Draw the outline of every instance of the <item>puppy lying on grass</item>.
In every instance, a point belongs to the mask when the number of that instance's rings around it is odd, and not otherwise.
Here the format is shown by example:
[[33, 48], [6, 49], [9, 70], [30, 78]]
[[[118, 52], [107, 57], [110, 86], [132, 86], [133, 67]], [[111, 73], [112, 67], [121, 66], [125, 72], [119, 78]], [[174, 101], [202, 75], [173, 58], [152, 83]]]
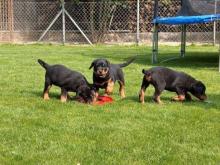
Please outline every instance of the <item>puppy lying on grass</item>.
[[193, 100], [192, 99], [189, 93], [189, 92], [193, 95], [200, 100], [206, 100], [207, 98], [206, 94], [205, 93], [206, 88], [204, 84], [202, 82], [195, 79], [189, 75], [185, 73], [172, 70], [168, 68], [162, 67], [154, 67], [146, 71], [143, 68], [142, 72], [144, 75], [139, 96], [139, 101], [144, 104], [144, 94], [146, 89], [150, 84], [154, 86], [155, 90], [153, 98], [155, 102], [160, 103], [161, 103], [160, 96], [163, 90], [166, 90], [177, 93], [177, 96], [173, 97], [172, 100], [177, 101], [184, 101], [185, 99], [189, 100]]
[[48, 100], [49, 98], [49, 91], [53, 84], [54, 85], [59, 86], [61, 89], [61, 102], [66, 102], [67, 100], [68, 92], [76, 92], [76, 99], [81, 102], [88, 103], [93, 103], [96, 99], [94, 90], [92, 90], [92, 85], [90, 85], [84, 76], [80, 73], [69, 69], [62, 65], [50, 65], [39, 59], [38, 58], [38, 63], [46, 70], [45, 79], [45, 83], [43, 92], [43, 96], [44, 100]]

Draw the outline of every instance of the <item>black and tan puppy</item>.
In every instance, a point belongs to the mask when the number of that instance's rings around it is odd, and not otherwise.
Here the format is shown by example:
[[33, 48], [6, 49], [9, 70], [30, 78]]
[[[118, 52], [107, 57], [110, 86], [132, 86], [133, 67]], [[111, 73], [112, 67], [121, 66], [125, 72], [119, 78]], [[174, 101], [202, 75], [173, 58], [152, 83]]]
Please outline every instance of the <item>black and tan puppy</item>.
[[202, 82], [195, 79], [186, 73], [180, 72], [175, 71], [168, 68], [162, 67], [155, 67], [148, 70], [141, 70], [144, 75], [139, 96], [139, 101], [144, 104], [144, 94], [146, 89], [150, 84], [154, 86], [155, 90], [153, 98], [155, 102], [160, 103], [161, 103], [160, 96], [163, 90], [167, 90], [169, 91], [176, 92], [177, 96], [173, 97], [172, 100], [177, 101], [184, 101], [185, 99], [190, 100], [192, 99], [189, 93], [189, 92], [197, 98], [201, 100], [203, 100], [207, 99], [207, 97], [205, 93], [206, 88], [204, 84]]
[[59, 86], [61, 89], [61, 102], [66, 102], [68, 94], [68, 92], [76, 92], [76, 98], [81, 102], [89, 103], [93, 103], [95, 100], [95, 92], [96, 91], [92, 90], [92, 85], [90, 85], [84, 76], [80, 73], [69, 69], [62, 65], [50, 65], [39, 59], [38, 60], [39, 64], [46, 70], [45, 79], [45, 84], [43, 92], [43, 96], [44, 100], [48, 100], [49, 98], [49, 91], [53, 84], [54, 85]]
[[90, 68], [89, 68], [90, 70], [93, 66], [93, 83], [94, 87], [98, 93], [99, 88], [104, 89], [105, 89], [105, 94], [109, 95], [110, 94], [112, 93], [115, 82], [118, 81], [120, 86], [119, 91], [121, 98], [124, 98], [125, 96], [125, 83], [124, 76], [123, 72], [121, 68], [128, 66], [131, 63], [135, 60], [135, 57], [125, 63], [121, 64], [110, 64], [110, 62], [108, 60], [104, 59], [97, 59], [92, 62]]

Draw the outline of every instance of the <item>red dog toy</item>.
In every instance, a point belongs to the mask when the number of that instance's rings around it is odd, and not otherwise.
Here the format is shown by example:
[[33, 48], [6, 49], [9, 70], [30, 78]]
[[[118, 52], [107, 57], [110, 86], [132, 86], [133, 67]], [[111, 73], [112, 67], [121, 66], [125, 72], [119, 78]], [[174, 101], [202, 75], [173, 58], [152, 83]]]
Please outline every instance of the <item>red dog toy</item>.
[[106, 103], [110, 103], [114, 100], [110, 97], [108, 96], [98, 96], [97, 100], [95, 104], [100, 105], [102, 105]]

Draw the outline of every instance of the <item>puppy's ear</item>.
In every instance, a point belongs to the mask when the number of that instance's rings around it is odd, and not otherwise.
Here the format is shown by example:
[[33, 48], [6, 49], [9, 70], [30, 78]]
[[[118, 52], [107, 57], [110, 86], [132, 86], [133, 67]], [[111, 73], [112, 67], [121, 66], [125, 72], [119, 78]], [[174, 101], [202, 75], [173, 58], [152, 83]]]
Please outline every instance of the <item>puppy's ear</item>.
[[110, 63], [107, 59], [106, 62], [108, 66], [109, 67], [110, 67]]
[[191, 87], [194, 91], [205, 91], [206, 89], [205, 85], [200, 81], [197, 82], [192, 84]]
[[145, 69], [144, 70], [143, 68], [142, 73], [145, 74]]
[[91, 64], [89, 68], [90, 70], [93, 66], [94, 68], [94, 66], [97, 61], [98, 60], [94, 60]]
[[196, 83], [197, 89], [204, 91], [206, 90], [206, 88], [204, 84], [200, 81], [199, 81]]
[[94, 61], [93, 61], [90, 66], [89, 68], [90, 70], [93, 66], [94, 68]]

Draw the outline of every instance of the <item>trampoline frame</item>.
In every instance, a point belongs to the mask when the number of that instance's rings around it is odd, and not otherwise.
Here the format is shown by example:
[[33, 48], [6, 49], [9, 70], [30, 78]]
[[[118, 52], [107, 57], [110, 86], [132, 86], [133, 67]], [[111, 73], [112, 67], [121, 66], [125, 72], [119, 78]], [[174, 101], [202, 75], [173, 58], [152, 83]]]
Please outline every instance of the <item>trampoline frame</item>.
[[[154, 64], [158, 62], [158, 49], [159, 33], [159, 22], [158, 24], [155, 20], [153, 23], [153, 29], [152, 46], [152, 63]], [[181, 58], [185, 57], [186, 51], [186, 34], [187, 24], [182, 24], [181, 27], [181, 39], [180, 56]], [[154, 21], [158, 16], [158, 0], [155, 0], [154, 7]], [[183, 7], [183, 0], [181, 0], [181, 7]], [[179, 9], [182, 10], [182, 9], [183, 8]], [[218, 21], [217, 19], [216, 21]]]

